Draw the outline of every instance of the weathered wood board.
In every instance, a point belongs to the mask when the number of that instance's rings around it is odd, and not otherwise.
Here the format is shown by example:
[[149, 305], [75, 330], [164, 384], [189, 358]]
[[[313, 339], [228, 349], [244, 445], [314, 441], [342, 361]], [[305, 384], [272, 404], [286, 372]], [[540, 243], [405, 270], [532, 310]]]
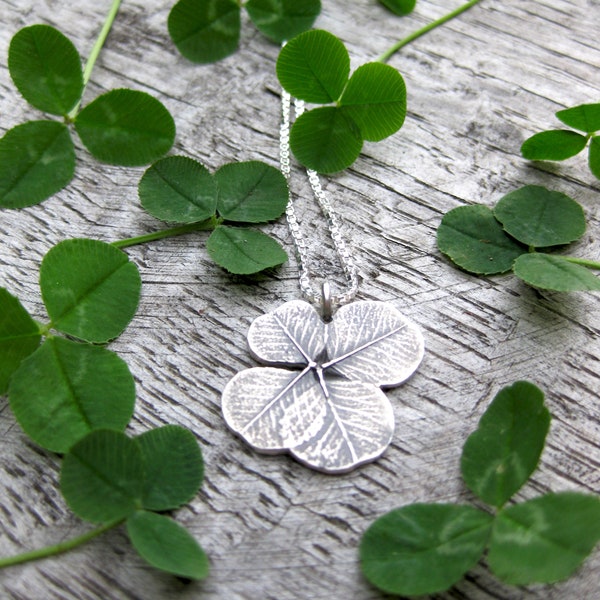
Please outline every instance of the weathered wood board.
[[[294, 260], [273, 273], [248, 279], [230, 277], [207, 258], [202, 232], [127, 250], [143, 276], [142, 301], [135, 320], [111, 348], [127, 361], [137, 380], [138, 399], [131, 434], [169, 422], [189, 427], [199, 439], [207, 464], [203, 492], [175, 516], [192, 531], [211, 557], [212, 573], [205, 582], [187, 584], [147, 567], [130, 548], [123, 530], [113, 531], [69, 555], [0, 572], [0, 599], [29, 600], [67, 599], [372, 600], [384, 597], [362, 580], [357, 564], [357, 543], [368, 524], [389, 509], [417, 501], [474, 501], [460, 480], [458, 462], [463, 443], [494, 394], [504, 385], [526, 378], [543, 387], [554, 419], [540, 468], [518, 498], [528, 498], [548, 490], [600, 492], [600, 300], [597, 294], [538, 293], [510, 275], [478, 279], [454, 269], [435, 247], [435, 231], [442, 215], [454, 206], [480, 202], [492, 205], [504, 194], [527, 183], [544, 185], [571, 195], [583, 205], [590, 227], [572, 252], [597, 261], [600, 254], [600, 184], [591, 174], [582, 155], [561, 164], [529, 164], [518, 155], [521, 142], [532, 133], [558, 125], [553, 112], [570, 105], [600, 101], [600, 6], [596, 0], [486, 1], [404, 49], [389, 62], [403, 73], [408, 87], [409, 113], [402, 131], [380, 144], [368, 144], [351, 170], [327, 179], [326, 187], [343, 219], [361, 271], [361, 298], [390, 301], [424, 329], [427, 352], [420, 369], [406, 384], [389, 392], [397, 422], [394, 441], [381, 459], [345, 476], [329, 476], [310, 471], [286, 456], [265, 457], [250, 450], [227, 430], [220, 413], [220, 392], [233, 373], [255, 364], [246, 351], [245, 334], [252, 319], [285, 301], [300, 297]], [[125, 0], [86, 91], [86, 102], [105, 90], [126, 86], [154, 93], [174, 114], [178, 132], [173, 152], [197, 158], [212, 170], [229, 161], [257, 159], [277, 165], [279, 102], [274, 66], [278, 50], [246, 22], [239, 53], [213, 66], [192, 65], [178, 54], [167, 36], [166, 19], [174, 0]], [[77, 175], [67, 189], [37, 207], [0, 213], [0, 284], [19, 297], [36, 318], [45, 319], [38, 288], [38, 267], [45, 252], [64, 238], [87, 237], [108, 241], [152, 231], [162, 226], [140, 208], [135, 186], [144, 169], [112, 167], [96, 163], [79, 143]], [[84, 532], [89, 527], [70, 514], [57, 489], [59, 458], [35, 447], [19, 429], [4, 398], [0, 400], [0, 555], [8, 555], [51, 544]], [[22, 26], [41, 22], [59, 27], [86, 57], [109, 8], [110, 1], [0, 0], [0, 132], [41, 114], [27, 106], [10, 81], [5, 61], [10, 37]], [[415, 13], [399, 20], [372, 0], [325, 0], [317, 26], [340, 36], [350, 49], [353, 67], [374, 58], [398, 39], [460, 4], [460, 0], [419, 0]], [[591, 599], [600, 597], [600, 552], [596, 552], [570, 581], [515, 590], [496, 581], [483, 562], [441, 599]], [[316, 260], [335, 285], [343, 281], [308, 189], [297, 170], [293, 190]], [[284, 222], [268, 227], [294, 255]]]

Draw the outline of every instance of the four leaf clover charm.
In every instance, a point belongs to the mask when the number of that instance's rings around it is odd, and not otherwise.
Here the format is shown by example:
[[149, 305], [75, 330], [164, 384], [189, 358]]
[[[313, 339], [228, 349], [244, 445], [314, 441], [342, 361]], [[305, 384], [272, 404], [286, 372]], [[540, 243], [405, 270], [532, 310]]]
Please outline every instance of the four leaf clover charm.
[[424, 356], [424, 342], [420, 330], [392, 306], [383, 302], [359, 301], [341, 307], [329, 323], [324, 322], [312, 305], [296, 299], [253, 321], [248, 334], [249, 348], [257, 360], [271, 366], [252, 368], [238, 373], [226, 386], [222, 398], [224, 417], [229, 427], [258, 451], [268, 453], [288, 452], [307, 466], [329, 473], [343, 473], [380, 456], [390, 443], [394, 429], [394, 417], [391, 404], [381, 388], [397, 386], [415, 371]]

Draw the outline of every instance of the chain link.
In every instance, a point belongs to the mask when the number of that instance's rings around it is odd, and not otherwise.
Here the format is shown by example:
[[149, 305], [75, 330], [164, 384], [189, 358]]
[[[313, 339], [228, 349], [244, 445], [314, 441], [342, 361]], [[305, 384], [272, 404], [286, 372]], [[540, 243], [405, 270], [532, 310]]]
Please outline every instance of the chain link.
[[[282, 120], [280, 128], [280, 168], [287, 181], [290, 188], [290, 195], [286, 211], [287, 222], [295, 245], [300, 274], [299, 278], [301, 291], [310, 302], [317, 304], [322, 301], [322, 294], [315, 291], [311, 281], [311, 266], [307, 243], [302, 231], [295, 211], [290, 182], [291, 171], [290, 152], [290, 127], [291, 95], [283, 89], [281, 94]], [[351, 302], [357, 294], [358, 288], [358, 278], [356, 265], [342, 235], [340, 218], [334, 210], [328, 197], [322, 187], [318, 174], [313, 170], [307, 169], [306, 171], [313, 194], [327, 222], [328, 229], [340, 264], [347, 280], [346, 288], [343, 293], [331, 295], [331, 304], [335, 307]], [[295, 118], [300, 117], [304, 111], [304, 101], [294, 99]]]

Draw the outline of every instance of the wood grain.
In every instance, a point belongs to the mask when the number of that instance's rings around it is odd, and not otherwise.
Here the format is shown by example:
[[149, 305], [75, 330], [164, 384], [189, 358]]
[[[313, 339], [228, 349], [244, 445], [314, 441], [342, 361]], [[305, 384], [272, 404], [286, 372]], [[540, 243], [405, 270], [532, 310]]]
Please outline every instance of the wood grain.
[[[138, 399], [131, 434], [168, 422], [188, 426], [198, 438], [207, 462], [206, 481], [200, 494], [175, 517], [191, 530], [211, 557], [212, 573], [205, 582], [188, 584], [150, 569], [131, 550], [123, 530], [113, 531], [69, 555], [0, 572], [0, 598], [15, 600], [77, 599], [374, 600], [384, 597], [362, 580], [357, 563], [357, 544], [368, 523], [389, 509], [417, 501], [474, 501], [459, 479], [458, 461], [462, 445], [496, 391], [518, 379], [529, 379], [544, 388], [553, 419], [548, 445], [534, 479], [517, 497], [528, 498], [550, 489], [600, 492], [600, 302], [597, 294], [538, 293], [509, 275], [478, 280], [453, 268], [435, 248], [435, 231], [442, 215], [455, 206], [480, 202], [492, 205], [505, 193], [530, 182], [569, 193], [583, 205], [590, 227], [572, 253], [597, 260], [600, 253], [599, 182], [591, 175], [582, 155], [561, 164], [530, 164], [519, 157], [520, 143], [534, 132], [557, 126], [555, 110], [600, 99], [599, 5], [596, 0], [526, 0], [502, 3], [485, 0], [466, 14], [413, 43], [389, 61], [406, 77], [410, 110], [403, 130], [380, 144], [368, 144], [351, 170], [327, 180], [326, 186], [342, 216], [359, 265], [362, 298], [390, 301], [424, 329], [427, 351], [421, 368], [406, 384], [389, 392], [397, 422], [394, 442], [378, 462], [338, 478], [311, 472], [285, 456], [267, 457], [254, 453], [228, 431], [220, 413], [220, 392], [233, 373], [254, 364], [246, 350], [245, 335], [250, 322], [265, 311], [299, 295], [294, 261], [266, 276], [230, 278], [207, 258], [204, 234], [189, 235], [127, 250], [143, 274], [143, 294], [137, 317], [111, 348], [127, 361], [136, 378]], [[155, 94], [175, 116], [178, 132], [174, 152], [196, 158], [212, 170], [229, 161], [257, 159], [277, 165], [279, 102], [274, 66], [278, 51], [245, 21], [240, 52], [216, 65], [195, 66], [178, 55], [167, 36], [166, 21], [173, 0], [125, 0], [93, 74], [85, 101], [108, 89], [127, 86]], [[135, 186], [144, 169], [111, 167], [96, 163], [78, 143], [77, 175], [68, 188], [37, 207], [0, 213], [0, 284], [19, 297], [36, 318], [45, 319], [37, 282], [40, 259], [54, 244], [68, 237], [89, 237], [109, 241], [155, 230], [162, 225], [140, 209]], [[28, 442], [3, 398], [0, 402], [0, 554], [8, 555], [54, 543], [88, 529], [70, 514], [57, 489], [59, 459]], [[10, 37], [22, 26], [43, 22], [59, 27], [86, 56], [109, 7], [110, 1], [0, 0], [0, 132], [41, 114], [27, 106], [11, 84], [5, 63]], [[353, 67], [374, 58], [399, 38], [459, 5], [460, 1], [420, 0], [413, 15], [398, 20], [372, 0], [326, 0], [317, 25], [341, 37], [350, 49]], [[512, 589], [497, 582], [482, 561], [461, 583], [435, 599], [591, 599], [600, 596], [600, 553], [596, 552], [570, 581], [554, 585]], [[320, 269], [338, 285], [343, 279], [323, 238], [325, 229], [298, 171], [293, 184], [299, 212]], [[293, 254], [284, 223], [269, 228]]]

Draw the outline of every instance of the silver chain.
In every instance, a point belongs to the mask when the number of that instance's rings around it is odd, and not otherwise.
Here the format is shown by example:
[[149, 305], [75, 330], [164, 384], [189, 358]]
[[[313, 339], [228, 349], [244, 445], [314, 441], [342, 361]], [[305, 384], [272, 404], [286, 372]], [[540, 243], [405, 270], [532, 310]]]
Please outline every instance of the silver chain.
[[[282, 112], [282, 120], [280, 130], [280, 168], [287, 181], [290, 188], [290, 195], [286, 211], [288, 226], [295, 244], [300, 273], [299, 279], [301, 290], [306, 299], [315, 304], [321, 303], [323, 299], [322, 294], [315, 291], [311, 281], [314, 277], [311, 273], [311, 268], [307, 243], [296, 216], [290, 182], [291, 169], [290, 160], [290, 125], [291, 95], [283, 89], [281, 94]], [[318, 174], [313, 170], [307, 168], [306, 173], [315, 198], [326, 220], [339, 262], [346, 277], [347, 283], [346, 288], [343, 293], [331, 295], [330, 303], [335, 307], [351, 302], [357, 294], [358, 288], [358, 280], [357, 269], [353, 258], [341, 234], [340, 218], [334, 210], [328, 197], [322, 187]], [[302, 100], [294, 99], [295, 118], [299, 117], [304, 111], [304, 104]]]

